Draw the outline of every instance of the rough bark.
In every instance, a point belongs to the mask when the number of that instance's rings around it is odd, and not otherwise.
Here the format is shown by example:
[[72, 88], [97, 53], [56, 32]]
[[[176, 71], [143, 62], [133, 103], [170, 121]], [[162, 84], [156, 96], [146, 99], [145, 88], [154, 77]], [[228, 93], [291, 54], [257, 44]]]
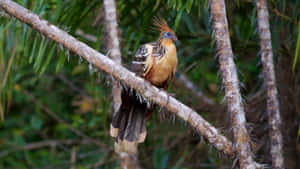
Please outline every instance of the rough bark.
[[[117, 64], [121, 64], [121, 54], [119, 45], [119, 41], [117, 27], [117, 20], [115, 2], [114, 0], [104, 0], [103, 7], [105, 14], [105, 29], [108, 30], [108, 39], [107, 43], [108, 43], [107, 47], [109, 55]], [[119, 109], [122, 101], [121, 100], [121, 86], [117, 80], [113, 80], [112, 92], [113, 100], [113, 112], [117, 112]]]
[[[115, 2], [114, 0], [104, 0], [103, 3], [104, 16], [105, 20], [104, 28], [107, 32], [108, 34], [106, 35], [108, 39], [107, 39], [106, 43], [107, 51], [106, 51], [108, 54], [116, 63], [121, 64], [121, 55], [118, 34], [117, 14]], [[136, 155], [131, 155], [124, 152], [121, 152], [117, 155], [119, 155], [120, 163], [120, 168], [123, 169], [139, 169], [138, 160]], [[122, 89], [121, 86], [117, 80], [113, 80], [112, 88], [113, 104], [113, 117], [117, 111], [118, 112], [120, 107], [122, 103], [121, 96]]]
[[281, 129], [283, 138], [282, 143], [282, 149], [284, 156], [284, 164], [285, 168], [293, 169], [294, 168], [300, 168], [300, 161], [297, 159], [300, 159], [300, 141], [296, 139], [299, 125], [300, 115], [300, 111], [299, 107], [300, 103], [300, 94], [299, 77], [295, 76], [298, 72], [293, 72], [292, 67], [294, 55], [288, 52], [291, 42], [285, 37], [287, 32], [285, 28], [282, 28], [280, 32], [280, 51], [278, 54], [278, 60], [276, 64], [276, 74], [279, 99], [280, 108], [282, 123]]
[[137, 162], [138, 162], [137, 157], [124, 152], [120, 152], [119, 154], [120, 162], [121, 166], [120, 164], [121, 169], [141, 169], [141, 168]]
[[105, 14], [105, 25], [108, 30], [109, 39], [108, 41], [109, 55], [115, 62], [120, 64], [122, 59], [121, 58], [121, 54], [119, 45], [118, 30], [117, 18], [115, 2], [114, 0], [104, 0], [103, 2]]
[[225, 3], [224, 0], [210, 0], [210, 8], [211, 14], [213, 21], [213, 28], [216, 44], [217, 58], [218, 56], [220, 66], [220, 70], [222, 78], [222, 82], [225, 89], [225, 97], [227, 105], [228, 110], [231, 116], [231, 120], [236, 149], [240, 167], [242, 169], [252, 169], [256, 168], [256, 164], [252, 157], [252, 154], [250, 146], [250, 139], [247, 131], [245, 126], [246, 122], [245, 114], [241, 96], [239, 88], [239, 82], [238, 78], [235, 64], [233, 59], [233, 55], [228, 29], [228, 25], [226, 15]]
[[165, 91], [160, 90], [120, 65], [119, 65], [104, 55], [91, 48], [82, 42], [77, 40], [64, 31], [61, 30], [47, 21], [42, 19], [37, 15], [33, 13], [12, 1], [8, 0], [0, 0], [0, 6], [10, 15], [15, 17], [22, 22], [26, 23], [34, 29], [39, 32], [58, 43], [63, 45], [67, 49], [73, 52], [87, 61], [91, 64], [131, 87], [141, 94], [149, 100], [154, 102], [172, 112], [181, 119], [187, 122], [203, 136], [218, 150], [231, 157], [235, 156], [235, 150], [231, 142], [225, 137], [215, 128], [211, 124], [205, 120], [196, 112], [166, 93]]
[[[298, 130], [299, 118], [299, 113], [297, 116], [297, 108], [300, 104], [299, 99], [300, 98], [299, 81], [297, 82], [293, 74], [291, 65], [293, 64], [293, 56], [286, 53], [278, 54], [277, 70], [276, 72], [278, 80], [277, 79], [278, 85], [278, 92], [280, 100], [279, 99], [280, 104], [280, 108], [282, 123], [282, 135], [284, 139], [282, 141], [282, 149], [284, 156], [284, 166], [287, 168], [300, 168], [300, 161], [298, 160], [300, 157], [299, 148], [300, 142], [296, 139]], [[285, 41], [281, 42], [284, 43]], [[298, 154], [297, 152], [298, 149]]]
[[281, 125], [280, 108], [279, 110], [278, 93], [276, 83], [273, 56], [271, 39], [271, 35], [269, 25], [269, 17], [267, 5], [267, 0], [256, 0], [257, 14], [259, 35], [260, 39], [261, 57], [263, 68], [264, 82], [264, 86], [267, 92], [267, 104], [268, 122], [270, 126], [269, 131], [271, 147], [272, 165], [273, 169], [283, 169], [284, 167], [282, 149], [282, 135], [280, 129]]

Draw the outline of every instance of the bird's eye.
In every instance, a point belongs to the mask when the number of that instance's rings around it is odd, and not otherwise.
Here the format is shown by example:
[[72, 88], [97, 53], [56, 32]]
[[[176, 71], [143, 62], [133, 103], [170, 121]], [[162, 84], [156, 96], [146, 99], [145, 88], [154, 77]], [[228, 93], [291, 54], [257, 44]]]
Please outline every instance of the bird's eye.
[[170, 32], [165, 32], [163, 37], [164, 39], [167, 38], [171, 38], [172, 37], [172, 33]]

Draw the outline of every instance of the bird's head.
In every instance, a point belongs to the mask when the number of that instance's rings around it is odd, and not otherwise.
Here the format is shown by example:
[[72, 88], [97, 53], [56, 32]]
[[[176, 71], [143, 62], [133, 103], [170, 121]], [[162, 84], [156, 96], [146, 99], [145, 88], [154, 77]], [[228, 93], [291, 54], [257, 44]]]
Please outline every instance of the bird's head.
[[178, 40], [173, 30], [170, 29], [166, 21], [160, 17], [154, 19], [154, 23], [155, 29], [160, 31], [161, 32], [160, 35], [160, 40], [172, 40], [174, 42]]

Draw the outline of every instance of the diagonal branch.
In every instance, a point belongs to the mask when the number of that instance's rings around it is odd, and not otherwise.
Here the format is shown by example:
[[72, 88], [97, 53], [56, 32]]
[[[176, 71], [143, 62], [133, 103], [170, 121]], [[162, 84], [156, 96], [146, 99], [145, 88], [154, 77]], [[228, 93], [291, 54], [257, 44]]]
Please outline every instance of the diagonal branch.
[[260, 41], [261, 54], [261, 58], [263, 67], [264, 81], [264, 85], [267, 92], [267, 103], [268, 121], [270, 126], [269, 133], [270, 137], [271, 147], [272, 167], [275, 169], [280, 169], [284, 168], [284, 162], [282, 154], [282, 134], [280, 130], [281, 125], [281, 121], [278, 97], [278, 93], [276, 85], [276, 81], [275, 74], [273, 57], [271, 37], [269, 22], [269, 17], [267, 5], [267, 0], [256, 0], [257, 13], [258, 25]]
[[[209, 110], [212, 111], [217, 110], [215, 111], [223, 112], [223, 108], [224, 109], [222, 105], [215, 104], [214, 101], [209, 98], [210, 97], [205, 96], [203, 92], [191, 81], [182, 73], [180, 72], [178, 72], [179, 76], [177, 77], [176, 75], [175, 81], [181, 84], [187, 89], [191, 91], [191, 95], [192, 94], [198, 98], [199, 104], [202, 106], [200, 107], [205, 107], [205, 110]], [[97, 41], [97, 37], [93, 35], [84, 33], [81, 29], [77, 30], [75, 34], [87, 40], [92, 42], [96, 42]]]
[[125, 68], [118, 64], [117, 64], [107, 57], [74, 38], [64, 31], [61, 30], [47, 21], [42, 19], [37, 15], [10, 0], [0, 0], [0, 7], [4, 9], [8, 14], [15, 17], [22, 22], [26, 23], [32, 27], [32, 28], [58, 43], [62, 44], [67, 49], [82, 57], [90, 63], [131, 87], [148, 99], [167, 109], [175, 114], [181, 119], [187, 122], [209, 141], [208, 142], [214, 146], [218, 150], [231, 157], [235, 156], [235, 151], [231, 142], [225, 137], [215, 128], [208, 122], [201, 117], [198, 113], [193, 110], [169, 95], [165, 92], [155, 87], [148, 82], [129, 71]]
[[242, 103], [242, 98], [240, 93], [238, 77], [235, 64], [233, 59], [233, 55], [228, 28], [228, 21], [227, 23], [225, 4], [224, 0], [211, 0], [210, 9], [213, 22], [213, 30], [215, 34], [217, 56], [218, 56], [220, 66], [220, 70], [222, 78], [222, 82], [225, 89], [225, 97], [227, 105], [229, 111], [231, 116], [231, 120], [233, 131], [237, 152], [238, 157], [241, 169], [252, 169], [256, 168], [256, 164], [252, 157], [252, 154], [250, 146], [250, 139], [246, 127], [246, 121], [244, 107]]
[[[211, 112], [215, 111], [219, 112], [223, 112], [224, 107], [225, 106], [214, 103], [214, 101], [209, 98], [210, 97], [205, 96], [203, 92], [191, 81], [182, 73], [180, 72], [176, 72], [180, 75], [177, 77], [176, 75], [175, 82], [176, 83], [178, 83], [182, 85], [188, 90], [196, 97], [198, 98], [199, 105], [201, 105], [201, 108], [205, 108], [205, 111], [210, 110]], [[81, 29], [77, 30], [75, 34], [87, 40], [92, 42], [96, 42], [97, 38], [96, 36], [89, 34], [84, 33]], [[103, 32], [105, 32], [104, 30]], [[104, 37], [103, 39], [105, 39]]]

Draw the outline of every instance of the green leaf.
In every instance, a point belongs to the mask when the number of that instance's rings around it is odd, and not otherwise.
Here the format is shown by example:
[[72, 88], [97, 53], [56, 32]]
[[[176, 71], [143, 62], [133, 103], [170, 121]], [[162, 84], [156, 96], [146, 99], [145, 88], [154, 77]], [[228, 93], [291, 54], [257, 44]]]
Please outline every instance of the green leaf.
[[137, 36], [135, 40], [136, 40], [134, 46], [134, 50], [133, 48], [134, 54], [136, 52], [140, 44], [140, 41], [143, 35], [143, 34], [141, 31]]
[[176, 9], [176, 0], [173, 0], [172, 5], [173, 7], [171, 8]]
[[54, 43], [49, 52], [47, 55], [46, 62], [45, 60], [44, 64], [41, 69], [40, 74], [43, 74], [46, 70], [51, 60], [51, 59], [54, 55], [56, 47], [56, 43]]
[[298, 128], [297, 140], [299, 140], [300, 134], [300, 125], [299, 123]]
[[30, 55], [29, 62], [31, 64], [35, 55], [36, 49], [38, 39], [37, 35], [34, 40], [33, 47]]
[[182, 0], [178, 0], [177, 5], [177, 11], [181, 9], [182, 5]]
[[159, 6], [161, 0], [156, 0], [156, 2], [154, 6], [153, 11], [155, 11]]
[[73, 69], [71, 74], [73, 75], [77, 75], [86, 71], [87, 71], [87, 66], [84, 64], [80, 64], [76, 66], [75, 65], [74, 69]]
[[177, 29], [181, 20], [182, 15], [184, 11], [185, 7], [183, 6], [178, 13], [175, 20], [174, 31], [176, 32]]
[[47, 40], [45, 37], [42, 37], [41, 45], [40, 45], [37, 55], [35, 62], [33, 66], [33, 68], [34, 68], [37, 73], [42, 64], [43, 59], [45, 55], [45, 53], [47, 46], [48, 41]]
[[188, 0], [186, 4], [186, 9], [188, 13], [190, 13], [192, 5], [193, 5], [193, 1], [195, 0]]
[[63, 66], [67, 57], [66, 57], [65, 53], [64, 48], [61, 44], [59, 44], [59, 48], [60, 48], [58, 56], [58, 61], [56, 67], [56, 72], [58, 72]]
[[240, 7], [240, 1], [238, 0], [236, 0], [236, 4], [239, 9]]
[[154, 153], [154, 159], [153, 157], [154, 161], [153, 161], [154, 163], [154, 168], [157, 169], [166, 169], [168, 164], [168, 155], [164, 148], [161, 148], [157, 149]]
[[203, 5], [204, 10], [207, 6], [208, 2], [209, 1], [205, 0], [203, 4]]
[[55, 17], [54, 20], [56, 22], [58, 22], [60, 15], [61, 17], [62, 6], [63, 8], [62, 1], [63, 0], [57, 0], [56, 3], [56, 9], [54, 17]]
[[167, 5], [170, 9], [171, 8], [175, 9], [176, 7], [176, 0], [168, 0]]
[[30, 121], [31, 127], [36, 130], [42, 129], [41, 128], [43, 124], [43, 122], [39, 117], [35, 116], [32, 116], [31, 120]]
[[299, 19], [298, 26], [298, 34], [296, 48], [295, 55], [293, 63], [293, 69], [292, 70], [294, 71], [298, 58], [300, 46], [300, 21]]

